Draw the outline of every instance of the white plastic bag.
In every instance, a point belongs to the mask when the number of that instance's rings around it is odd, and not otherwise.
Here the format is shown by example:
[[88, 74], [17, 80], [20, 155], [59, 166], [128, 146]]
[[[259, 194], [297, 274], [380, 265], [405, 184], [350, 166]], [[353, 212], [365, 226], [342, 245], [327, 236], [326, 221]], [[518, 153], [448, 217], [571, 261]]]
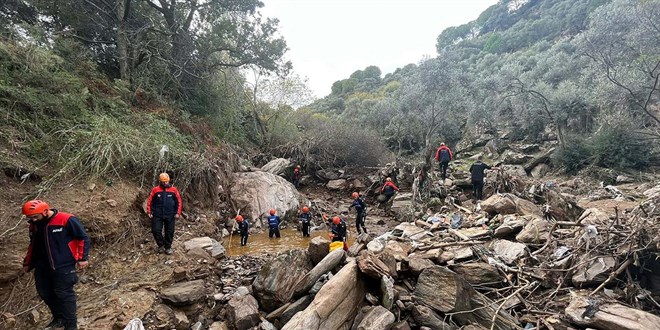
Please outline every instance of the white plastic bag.
[[123, 330], [145, 330], [145, 329], [141, 320], [142, 319], [136, 318], [130, 321]]

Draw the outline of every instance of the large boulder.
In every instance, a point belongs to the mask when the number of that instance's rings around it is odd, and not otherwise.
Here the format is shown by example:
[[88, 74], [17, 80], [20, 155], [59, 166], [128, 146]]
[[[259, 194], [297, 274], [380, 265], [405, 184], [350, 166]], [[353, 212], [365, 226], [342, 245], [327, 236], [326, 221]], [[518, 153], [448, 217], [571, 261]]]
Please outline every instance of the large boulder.
[[292, 166], [291, 162], [289, 160], [282, 158], [277, 158], [272, 160], [262, 167], [262, 171], [277, 175], [285, 174], [288, 168]]
[[360, 275], [356, 262], [349, 262], [321, 288], [310, 305], [303, 311], [296, 314], [289, 322], [285, 324], [282, 330], [295, 330], [299, 329], [314, 330], [326, 329], [330, 330], [341, 329], [346, 329], [350, 327], [358, 311], [358, 307], [362, 305], [365, 294], [364, 282]]
[[263, 265], [253, 283], [254, 294], [265, 311], [271, 312], [290, 300], [296, 288], [298, 281], [312, 269], [306, 250], [292, 250], [280, 254], [275, 258]]
[[245, 172], [234, 174], [233, 183], [231, 190], [231, 195], [234, 205], [241, 210], [241, 214], [247, 214], [250, 219], [258, 219], [262, 215], [266, 215], [271, 208], [277, 210], [281, 217], [285, 216], [288, 212], [297, 210], [299, 206], [299, 194], [296, 188], [292, 184], [281, 177], [267, 172]]
[[195, 281], [180, 282], [174, 284], [167, 288], [162, 290], [160, 294], [161, 298], [168, 303], [177, 306], [190, 305], [202, 299], [205, 295], [204, 280], [193, 280]]
[[543, 215], [540, 210], [534, 203], [518, 197], [512, 194], [496, 194], [481, 202], [481, 209], [490, 214], [512, 214], [537, 216], [539, 217]]
[[425, 269], [419, 276], [413, 295], [417, 303], [424, 305], [438, 312], [445, 313], [454, 313], [453, 320], [459, 324], [466, 325], [476, 323], [492, 329], [506, 330], [518, 328], [518, 321], [504, 311], [497, 312], [497, 305], [487, 297], [473, 289], [463, 277], [445, 267], [435, 266]]
[[293, 303], [288, 306], [283, 312], [280, 317], [280, 322], [285, 325], [295, 314], [303, 310], [309, 306], [313, 299], [313, 295], [307, 295], [300, 298]]

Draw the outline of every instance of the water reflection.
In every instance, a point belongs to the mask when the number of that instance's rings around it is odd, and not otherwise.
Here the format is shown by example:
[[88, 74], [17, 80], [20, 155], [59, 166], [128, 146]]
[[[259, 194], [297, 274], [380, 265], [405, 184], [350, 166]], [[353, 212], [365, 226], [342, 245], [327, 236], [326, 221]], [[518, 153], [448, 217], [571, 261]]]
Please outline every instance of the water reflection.
[[[286, 228], [281, 230], [281, 238], [269, 238], [267, 230], [249, 235], [247, 246], [240, 246], [240, 236], [236, 233], [231, 240], [231, 247], [229, 237], [225, 238], [223, 244], [226, 250], [227, 256], [252, 255], [258, 255], [268, 253], [277, 253], [299, 248], [306, 249], [308, 248], [310, 240], [316, 237], [320, 236], [328, 238], [328, 231], [322, 230], [316, 230], [311, 232], [311, 237], [303, 237], [301, 232], [293, 228]], [[356, 236], [355, 230], [350, 231], [348, 242], [351, 246]]]

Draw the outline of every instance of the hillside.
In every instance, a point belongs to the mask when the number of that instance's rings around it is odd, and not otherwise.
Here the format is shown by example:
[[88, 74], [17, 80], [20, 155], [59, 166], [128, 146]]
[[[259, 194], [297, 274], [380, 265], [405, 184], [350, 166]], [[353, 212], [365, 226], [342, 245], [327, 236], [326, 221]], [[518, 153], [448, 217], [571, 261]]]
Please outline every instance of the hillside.
[[658, 32], [654, 22], [660, 20], [660, 10], [657, 1], [585, 1], [554, 0], [550, 1], [501, 1], [484, 12], [475, 21], [443, 31], [437, 39], [438, 57], [405, 66], [383, 76], [379, 68], [372, 66], [356, 71], [348, 78], [335, 82], [331, 94], [311, 105], [314, 111], [361, 124], [383, 134], [390, 148], [399, 152], [416, 154], [444, 141], [459, 148], [461, 139], [474, 139], [477, 131], [497, 136], [510, 131], [508, 141], [537, 142], [547, 138], [549, 134], [561, 144], [554, 161], [557, 168], [573, 173], [588, 165], [622, 169], [644, 169], [658, 162], [658, 151], [651, 142], [658, 139], [660, 87], [658, 80], [659, 49], [655, 40]]

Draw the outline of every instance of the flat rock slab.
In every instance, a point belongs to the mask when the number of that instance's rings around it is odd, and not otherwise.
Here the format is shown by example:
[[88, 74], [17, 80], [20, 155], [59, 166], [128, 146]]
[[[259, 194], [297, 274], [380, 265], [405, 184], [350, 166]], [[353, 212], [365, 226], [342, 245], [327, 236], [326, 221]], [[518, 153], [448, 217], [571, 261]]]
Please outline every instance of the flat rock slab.
[[193, 281], [181, 282], [173, 284], [173, 285], [161, 291], [160, 295], [163, 300], [168, 303], [176, 306], [189, 305], [201, 300], [205, 295], [204, 280], [195, 280]]
[[492, 243], [491, 247], [495, 255], [499, 257], [501, 260], [507, 264], [514, 264], [516, 260], [517, 260], [527, 255], [526, 245], [521, 243], [513, 242], [506, 240], [497, 240]]

